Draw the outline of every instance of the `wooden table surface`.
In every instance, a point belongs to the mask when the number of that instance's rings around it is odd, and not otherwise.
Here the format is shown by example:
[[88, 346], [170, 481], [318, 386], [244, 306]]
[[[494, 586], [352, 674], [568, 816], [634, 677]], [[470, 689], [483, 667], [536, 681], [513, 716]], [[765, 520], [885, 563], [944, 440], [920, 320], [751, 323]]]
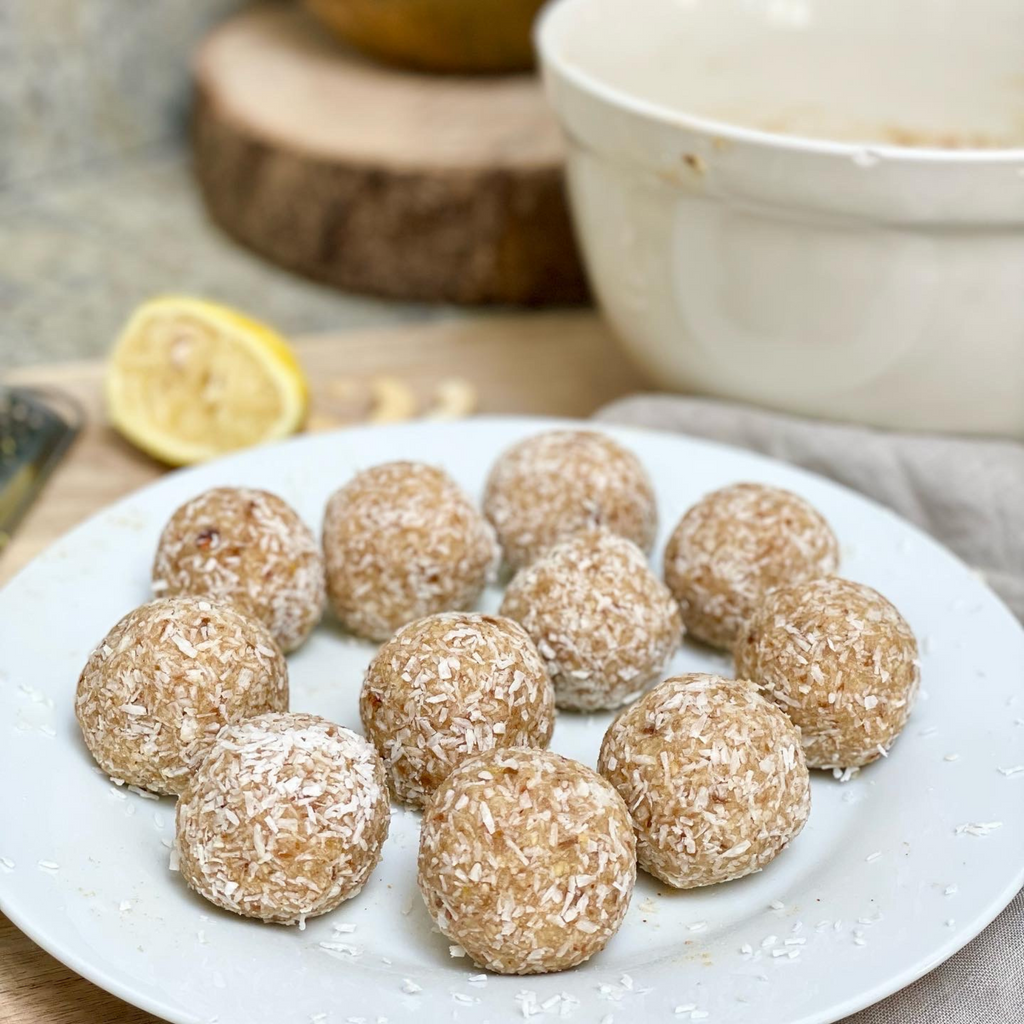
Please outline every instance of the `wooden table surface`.
[[[643, 377], [629, 365], [594, 314], [575, 312], [498, 316], [370, 330], [298, 340], [297, 348], [311, 380], [312, 400], [309, 429], [321, 429], [361, 421], [374, 411], [374, 393], [414, 399], [419, 409], [429, 409], [442, 382], [465, 381], [477, 398], [479, 412], [587, 416], [607, 401], [644, 387]], [[4, 381], [58, 387], [80, 399], [88, 414], [89, 423], [0, 558], [0, 586], [36, 554], [85, 517], [159, 476], [165, 469], [125, 444], [103, 421], [101, 395], [102, 367], [90, 362], [19, 371], [5, 376]], [[158, 1018], [133, 1008], [77, 976], [31, 942], [0, 913], [0, 1023], [5, 1024], [156, 1024]]]

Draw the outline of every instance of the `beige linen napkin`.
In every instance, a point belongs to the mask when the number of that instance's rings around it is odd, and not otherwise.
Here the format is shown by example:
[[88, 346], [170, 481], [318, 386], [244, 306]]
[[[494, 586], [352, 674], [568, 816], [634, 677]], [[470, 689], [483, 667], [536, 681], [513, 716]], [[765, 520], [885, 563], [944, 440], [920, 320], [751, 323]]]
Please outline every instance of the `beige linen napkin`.
[[[597, 412], [596, 418], [606, 422], [674, 431], [743, 447], [787, 461], [838, 481], [885, 504], [936, 537], [982, 574], [1019, 618], [1024, 619], [1024, 445], [1008, 440], [889, 433], [856, 426], [812, 421], [708, 399], [661, 395], [643, 395], [620, 400]], [[846, 1020], [845, 1024], [1024, 1024], [1024, 895], [1022, 891], [983, 933], [952, 958], [911, 986]]]

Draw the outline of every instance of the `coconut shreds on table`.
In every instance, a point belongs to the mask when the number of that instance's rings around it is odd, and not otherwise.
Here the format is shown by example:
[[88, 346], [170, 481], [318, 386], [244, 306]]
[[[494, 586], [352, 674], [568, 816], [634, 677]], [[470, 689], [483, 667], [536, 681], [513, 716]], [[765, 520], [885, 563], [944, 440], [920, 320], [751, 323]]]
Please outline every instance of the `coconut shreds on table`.
[[283, 655], [263, 625], [229, 607], [198, 598], [186, 596], [155, 600], [126, 615], [114, 626], [87, 661], [78, 683], [74, 709], [88, 749], [115, 784], [133, 786], [160, 794], [178, 795], [224, 723], [271, 711], [287, 710], [289, 693], [287, 668]]
[[380, 649], [367, 670], [360, 695], [360, 713], [364, 730], [383, 758], [396, 797], [410, 805], [422, 807], [442, 780], [467, 757], [496, 748], [548, 746], [555, 722], [554, 693], [547, 669], [528, 634], [513, 620], [489, 615], [456, 612], [439, 614], [408, 624]]
[[559, 755], [539, 750], [506, 750], [479, 755], [463, 763], [438, 788], [424, 813], [418, 861], [418, 882], [432, 919], [449, 939], [460, 944], [478, 965], [503, 974], [532, 974], [574, 967], [602, 949], [624, 919], [636, 877], [635, 842], [627, 811], [615, 790], [590, 769]]
[[491, 470], [485, 490], [484, 512], [495, 527], [508, 564], [517, 570], [535, 561], [551, 546], [579, 531], [600, 525], [632, 541], [646, 552], [652, 548], [657, 528], [657, 509], [650, 477], [636, 456], [607, 435], [594, 431], [556, 430], [535, 435], [513, 445], [499, 456]]
[[285, 652], [296, 649], [321, 619], [326, 601], [323, 559], [313, 532], [284, 500], [266, 491], [249, 488], [220, 487], [206, 491], [179, 507], [166, 525], [159, 540], [153, 568], [153, 588], [156, 596], [197, 595], [235, 606], [242, 612], [261, 621]]
[[799, 728], [809, 767], [840, 769], [863, 766], [886, 754], [906, 723], [919, 689], [920, 671], [916, 639], [906, 621], [888, 600], [870, 587], [837, 577], [829, 577], [777, 587], [765, 599], [736, 643], [736, 674], [754, 682], [787, 713]]
[[682, 630], [678, 607], [668, 590], [652, 573], [642, 552], [635, 544], [603, 528], [593, 528], [578, 533], [550, 549], [543, 557], [517, 574], [507, 588], [500, 613], [518, 621], [535, 642], [552, 678], [558, 708], [589, 711], [615, 708], [631, 700], [662, 672], [681, 640]]
[[611, 723], [600, 748], [599, 769], [625, 800], [637, 831], [639, 864], [673, 887], [688, 888], [738, 878], [763, 868], [801, 831], [811, 809], [809, 779], [796, 728], [776, 706], [762, 697], [752, 684], [701, 673], [673, 677], [659, 684]]
[[692, 636], [717, 647], [729, 649], [767, 591], [773, 587], [834, 572], [838, 566], [839, 544], [825, 519], [803, 499], [787, 491], [761, 484], [739, 483], [708, 494], [686, 512], [671, 535], [664, 552], [664, 580], [680, 603], [685, 628]]
[[[310, 714], [267, 714], [225, 727], [178, 802], [176, 846], [180, 870], [188, 885], [215, 904], [245, 916], [302, 927], [306, 918], [326, 913], [360, 891], [377, 864], [390, 820], [385, 770], [372, 745], [355, 733]], [[362, 949], [341, 942], [324, 942], [321, 948], [358, 956]]]
[[438, 612], [464, 609], [472, 605], [496, 572], [500, 554], [494, 530], [454, 481], [440, 468], [409, 462], [391, 462], [363, 471], [332, 495], [327, 505], [323, 527], [323, 541], [329, 594], [339, 621], [352, 633], [374, 640], [384, 640], [406, 623]]

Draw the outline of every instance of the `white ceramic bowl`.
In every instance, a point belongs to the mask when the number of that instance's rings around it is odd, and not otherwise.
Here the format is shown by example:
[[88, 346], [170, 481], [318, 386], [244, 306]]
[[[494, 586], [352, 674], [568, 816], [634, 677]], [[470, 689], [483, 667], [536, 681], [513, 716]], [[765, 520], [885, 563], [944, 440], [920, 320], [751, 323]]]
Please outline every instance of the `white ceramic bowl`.
[[816, 415], [894, 427], [1024, 435], [1024, 3], [1015, 0], [621, 0], [557, 0], [543, 15], [536, 33], [547, 89], [569, 141], [569, 184], [577, 228], [596, 293], [616, 331], [661, 385]]

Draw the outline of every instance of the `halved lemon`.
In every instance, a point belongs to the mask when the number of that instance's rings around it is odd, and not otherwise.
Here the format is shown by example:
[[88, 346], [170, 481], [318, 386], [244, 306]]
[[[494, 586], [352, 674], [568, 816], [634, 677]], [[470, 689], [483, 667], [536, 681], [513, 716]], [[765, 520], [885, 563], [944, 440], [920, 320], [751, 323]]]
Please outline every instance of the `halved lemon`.
[[146, 302], [134, 312], [112, 351], [106, 377], [106, 399], [110, 421], [127, 439], [157, 459], [175, 465], [201, 462], [225, 453], [290, 435], [302, 425], [307, 406], [308, 386], [296, 356], [284, 338], [270, 328], [226, 306], [190, 297], [168, 296]]

